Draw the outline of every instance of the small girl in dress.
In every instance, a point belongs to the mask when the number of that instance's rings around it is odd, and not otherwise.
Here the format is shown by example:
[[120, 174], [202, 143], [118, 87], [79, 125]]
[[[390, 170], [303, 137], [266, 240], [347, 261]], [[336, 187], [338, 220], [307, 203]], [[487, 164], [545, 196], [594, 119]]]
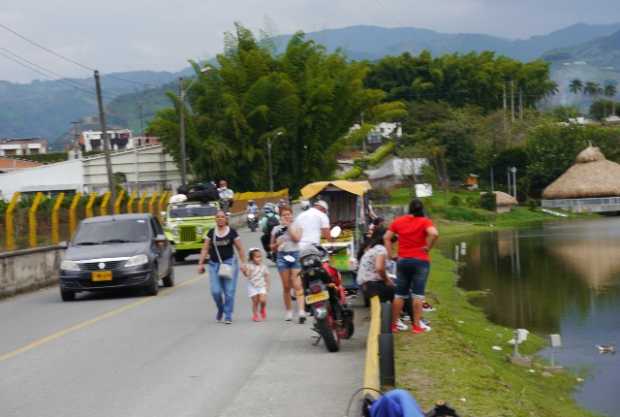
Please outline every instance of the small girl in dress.
[[252, 320], [258, 322], [266, 319], [266, 305], [267, 291], [270, 285], [270, 275], [268, 269], [262, 262], [262, 253], [260, 249], [256, 248], [251, 248], [249, 252], [249, 262], [244, 273], [248, 280], [248, 294], [252, 302]]

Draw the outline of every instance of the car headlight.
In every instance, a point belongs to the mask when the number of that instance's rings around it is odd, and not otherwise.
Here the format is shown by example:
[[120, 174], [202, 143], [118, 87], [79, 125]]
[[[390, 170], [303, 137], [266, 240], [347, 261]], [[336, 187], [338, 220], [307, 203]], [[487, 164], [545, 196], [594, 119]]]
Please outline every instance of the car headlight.
[[132, 257], [128, 259], [124, 266], [125, 267], [134, 267], [142, 265], [147, 264], [149, 261], [148, 257], [144, 254], [140, 254]]
[[196, 228], [196, 232], [198, 236], [202, 237], [204, 232], [204, 228], [200, 226]]
[[174, 236], [178, 236], [179, 234], [179, 230], [178, 226], [172, 226], [171, 229], [170, 229], [173, 235]]
[[75, 261], [69, 260], [63, 260], [60, 265], [60, 269], [66, 271], [80, 271], [79, 265]]

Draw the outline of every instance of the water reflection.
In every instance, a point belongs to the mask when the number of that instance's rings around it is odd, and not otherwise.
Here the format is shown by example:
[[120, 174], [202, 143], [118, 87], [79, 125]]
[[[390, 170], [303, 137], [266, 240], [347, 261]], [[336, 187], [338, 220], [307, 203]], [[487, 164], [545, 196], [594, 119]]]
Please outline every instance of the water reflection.
[[[523, 327], [545, 336], [551, 333], [562, 333], [564, 347], [558, 359], [568, 366], [589, 366], [594, 371], [577, 397], [587, 407], [607, 413], [620, 409], [620, 400], [617, 395], [608, 395], [601, 399], [602, 393], [607, 392], [610, 384], [616, 389], [620, 384], [620, 361], [599, 355], [594, 347], [595, 343], [615, 343], [620, 347], [620, 219], [612, 218], [599, 221], [545, 225], [531, 229], [485, 233], [465, 238], [469, 252], [464, 260], [465, 264], [460, 270], [460, 286], [468, 290], [488, 290], [490, 295], [475, 301], [492, 321], [512, 328]], [[447, 254], [452, 254], [447, 248], [453, 248], [456, 241], [444, 242]]]

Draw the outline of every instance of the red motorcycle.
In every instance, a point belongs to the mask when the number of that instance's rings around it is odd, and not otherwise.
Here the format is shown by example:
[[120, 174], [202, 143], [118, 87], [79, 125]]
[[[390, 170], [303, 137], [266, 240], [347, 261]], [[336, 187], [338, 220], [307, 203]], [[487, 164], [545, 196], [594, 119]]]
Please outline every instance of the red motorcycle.
[[342, 280], [339, 272], [329, 264], [329, 252], [319, 245], [302, 250], [300, 254], [301, 276], [307, 309], [314, 318], [313, 330], [319, 335], [316, 344], [323, 340], [328, 351], [335, 352], [339, 351], [341, 339], [350, 339], [354, 332], [354, 312], [347, 306], [344, 288], [342, 284]]

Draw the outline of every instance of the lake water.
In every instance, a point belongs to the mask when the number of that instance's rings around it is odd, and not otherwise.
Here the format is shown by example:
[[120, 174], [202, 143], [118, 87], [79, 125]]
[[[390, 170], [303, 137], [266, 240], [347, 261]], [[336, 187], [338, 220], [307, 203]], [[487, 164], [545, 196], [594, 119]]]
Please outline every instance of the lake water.
[[[574, 397], [586, 408], [615, 417], [620, 411], [620, 354], [600, 354], [594, 345], [613, 343], [620, 349], [620, 218], [608, 218], [594, 221], [546, 224], [534, 228], [484, 233], [457, 239], [467, 243], [467, 254], [460, 259], [466, 264], [460, 269], [460, 286], [467, 290], [490, 290], [490, 295], [476, 301], [493, 322], [513, 328], [525, 328], [547, 338], [550, 333], [561, 334], [563, 346], [555, 355], [556, 361], [563, 366], [578, 369], [587, 369], [588, 375]], [[443, 244], [446, 253], [453, 257], [455, 241], [445, 240]], [[549, 357], [550, 350], [546, 349], [541, 355]]]

